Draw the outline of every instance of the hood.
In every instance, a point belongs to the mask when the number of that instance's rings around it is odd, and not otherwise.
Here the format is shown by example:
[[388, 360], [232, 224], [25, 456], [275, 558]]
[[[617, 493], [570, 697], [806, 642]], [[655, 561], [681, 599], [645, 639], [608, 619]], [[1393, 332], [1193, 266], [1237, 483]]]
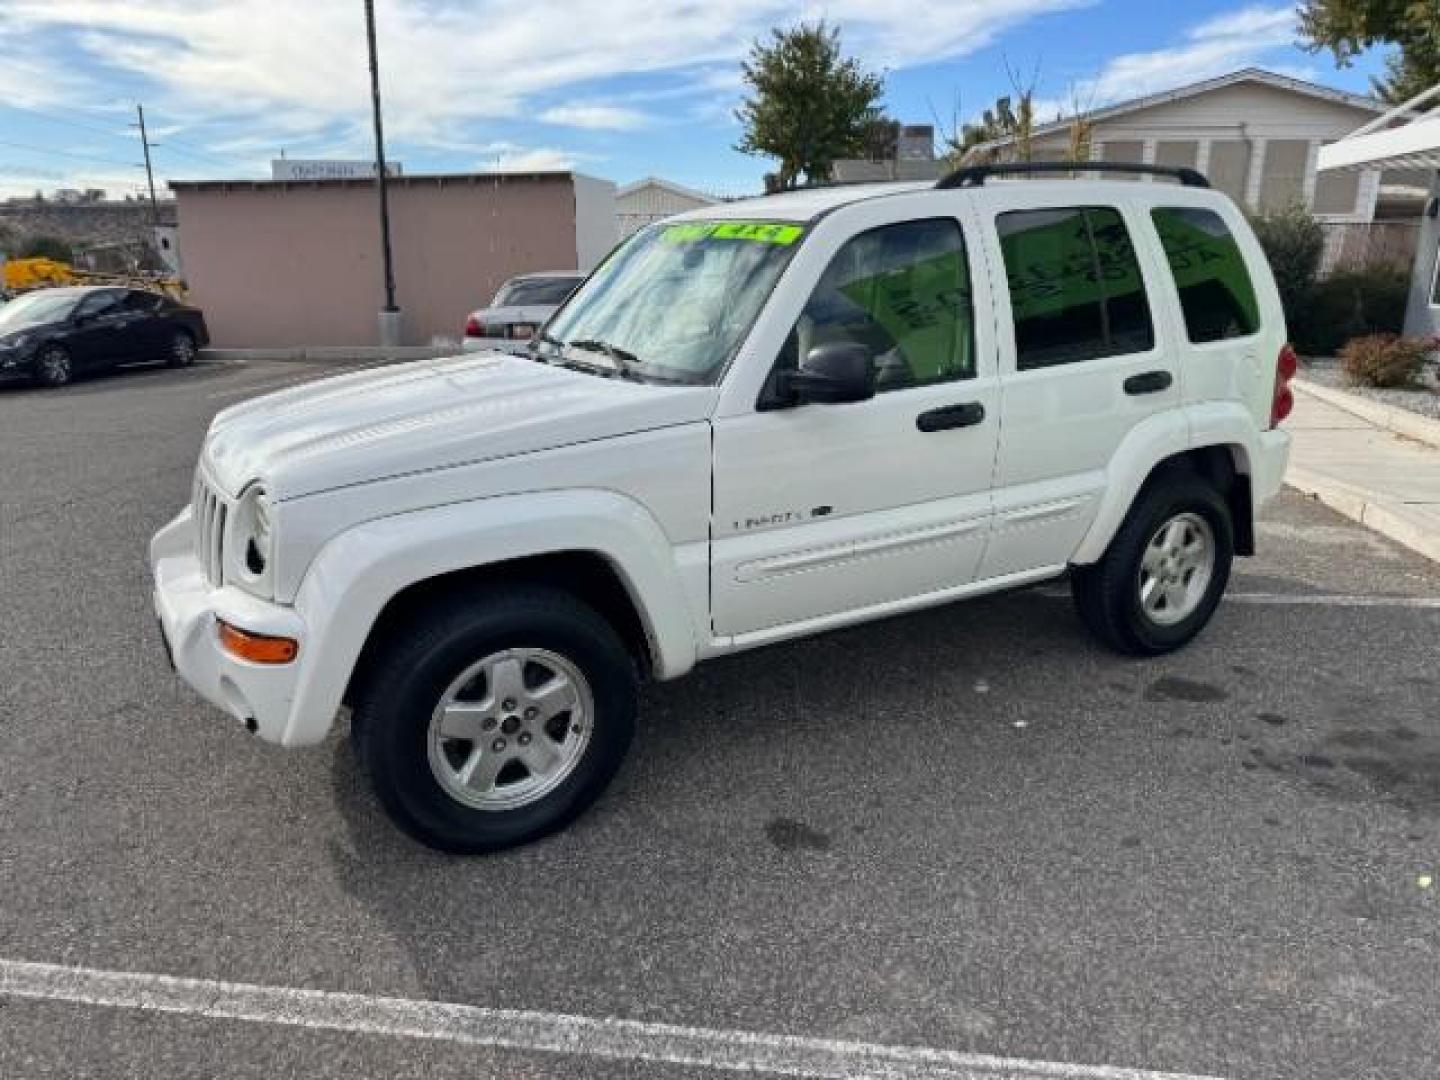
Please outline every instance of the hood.
[[499, 353], [477, 353], [462, 357], [402, 364], [335, 377], [254, 399], [221, 412], [212, 424], [204, 455], [211, 478], [233, 497], [254, 480], [262, 480], [273, 498], [282, 500], [375, 480], [538, 451], [707, 419], [713, 409], [718, 389], [636, 383], [552, 366]]

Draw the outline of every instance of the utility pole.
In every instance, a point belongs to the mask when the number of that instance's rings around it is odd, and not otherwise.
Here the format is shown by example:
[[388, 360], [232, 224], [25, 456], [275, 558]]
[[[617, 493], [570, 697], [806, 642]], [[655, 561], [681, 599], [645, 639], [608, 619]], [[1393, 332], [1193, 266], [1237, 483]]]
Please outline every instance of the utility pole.
[[146, 170], [150, 203], [152, 214], [152, 227], [158, 227], [159, 223], [158, 207], [150, 152], [153, 144], [148, 140], [142, 104], [137, 104], [138, 125], [133, 125], [139, 128], [144, 156], [144, 166]]
[[388, 199], [388, 178], [385, 158], [378, 57], [374, 8], [374, 0], [364, 0], [375, 141], [375, 151], [383, 265], [385, 302], [379, 318], [380, 345], [399, 345], [402, 340], [402, 316], [395, 297], [396, 292], [392, 256]]

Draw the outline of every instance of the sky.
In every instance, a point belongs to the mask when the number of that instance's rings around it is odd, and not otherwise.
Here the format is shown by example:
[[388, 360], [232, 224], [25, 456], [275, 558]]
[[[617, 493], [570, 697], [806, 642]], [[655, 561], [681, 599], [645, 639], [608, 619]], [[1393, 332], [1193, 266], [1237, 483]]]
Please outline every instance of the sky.
[[[410, 173], [568, 167], [623, 184], [652, 174], [723, 196], [753, 193], [772, 162], [735, 152], [741, 61], [753, 41], [773, 28], [823, 18], [841, 30], [846, 51], [885, 77], [884, 107], [898, 120], [948, 127], [973, 118], [1018, 81], [1035, 85], [1042, 120], [1073, 104], [1096, 107], [1254, 65], [1363, 94], [1384, 57], [1368, 54], [1347, 70], [1295, 46], [1294, 3], [1175, 0], [834, 0], [821, 4], [742, 0], [376, 0], [388, 153]], [[0, 0], [0, 198], [65, 187], [100, 187], [116, 198], [144, 191], [134, 105], [144, 104], [159, 185], [169, 180], [268, 177], [271, 158], [362, 158], [373, 155], [362, 0]]]

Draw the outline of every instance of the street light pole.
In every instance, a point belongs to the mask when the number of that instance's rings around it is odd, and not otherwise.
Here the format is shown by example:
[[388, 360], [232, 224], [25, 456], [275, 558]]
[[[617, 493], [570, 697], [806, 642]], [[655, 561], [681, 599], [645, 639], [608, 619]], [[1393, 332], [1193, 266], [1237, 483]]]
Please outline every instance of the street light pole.
[[381, 100], [374, 6], [374, 0], [364, 0], [375, 141], [375, 152], [381, 235], [385, 301], [380, 316], [380, 344], [385, 345], [400, 345], [402, 338], [401, 311], [397, 305], [391, 245], [388, 194], [388, 177], [385, 158]]

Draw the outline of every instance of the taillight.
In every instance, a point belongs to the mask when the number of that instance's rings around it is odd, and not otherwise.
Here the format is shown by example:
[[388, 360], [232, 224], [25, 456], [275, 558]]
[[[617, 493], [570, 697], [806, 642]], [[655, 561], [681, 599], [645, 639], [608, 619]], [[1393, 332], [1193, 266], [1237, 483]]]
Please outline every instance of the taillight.
[[1294, 393], [1290, 385], [1291, 381], [1297, 373], [1299, 365], [1298, 357], [1293, 347], [1288, 343], [1282, 347], [1278, 357], [1272, 399], [1272, 406], [1269, 426], [1273, 429], [1289, 416], [1294, 407]]
[[481, 337], [485, 336], [485, 329], [484, 324], [473, 314], [468, 317], [465, 327], [464, 333], [466, 337]]

